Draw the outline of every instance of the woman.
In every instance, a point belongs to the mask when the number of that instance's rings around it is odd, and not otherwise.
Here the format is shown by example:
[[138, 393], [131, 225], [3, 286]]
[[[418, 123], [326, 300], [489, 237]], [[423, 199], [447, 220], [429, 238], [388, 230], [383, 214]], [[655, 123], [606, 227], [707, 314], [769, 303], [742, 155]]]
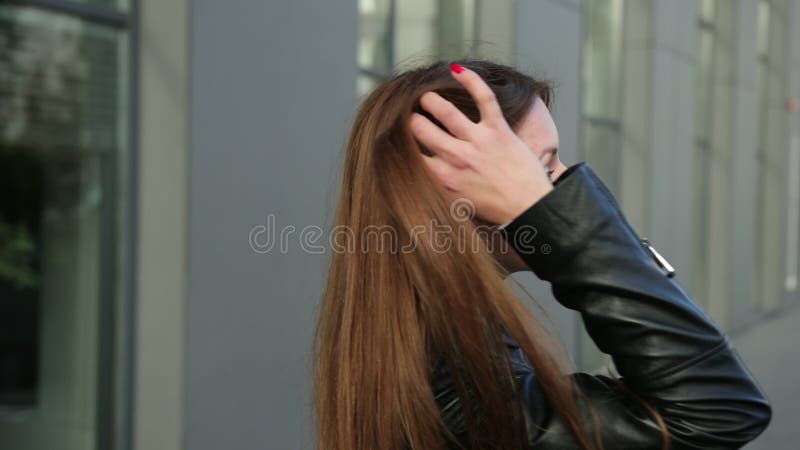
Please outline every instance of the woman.
[[[400, 74], [380, 86], [362, 103], [347, 144], [330, 273], [316, 331], [315, 364], [315, 404], [318, 446], [321, 450], [482, 448], [601, 449], [737, 449], [760, 434], [770, 421], [771, 409], [763, 393], [723, 334], [703, 310], [687, 295], [627, 222], [610, 192], [585, 162], [566, 167], [558, 157], [558, 133], [548, 111], [552, 92], [547, 85], [506, 66], [480, 60], [465, 60], [451, 66], [442, 62]], [[611, 355], [621, 378], [579, 373], [564, 375], [569, 365], [554, 340], [504, 281], [505, 276], [524, 267], [550, 283], [556, 300], [581, 314], [587, 330], [600, 349]]]

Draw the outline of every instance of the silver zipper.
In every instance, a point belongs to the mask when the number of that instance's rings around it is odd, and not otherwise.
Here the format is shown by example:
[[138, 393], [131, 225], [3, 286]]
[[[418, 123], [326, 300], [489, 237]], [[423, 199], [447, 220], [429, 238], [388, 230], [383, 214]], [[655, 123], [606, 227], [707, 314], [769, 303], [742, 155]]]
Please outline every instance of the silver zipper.
[[642, 243], [644, 244], [655, 260], [659, 266], [665, 270], [667, 277], [673, 277], [676, 271], [662, 255], [656, 251], [647, 238], [641, 238]]

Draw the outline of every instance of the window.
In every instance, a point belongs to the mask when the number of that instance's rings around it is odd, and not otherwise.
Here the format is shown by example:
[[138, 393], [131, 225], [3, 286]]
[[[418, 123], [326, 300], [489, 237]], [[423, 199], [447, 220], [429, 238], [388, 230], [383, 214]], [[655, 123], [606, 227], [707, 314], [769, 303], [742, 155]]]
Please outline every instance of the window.
[[358, 94], [362, 95], [372, 90], [382, 78], [388, 77], [393, 59], [392, 50], [392, 32], [394, 4], [394, 0], [359, 0], [360, 32], [357, 58], [360, 74], [358, 81]]
[[107, 1], [64, 2], [52, 1], [29, 7], [23, 2], [0, 4], [0, 440], [5, 448], [56, 448], [70, 450], [113, 448], [113, 425], [118, 418], [115, 412], [115, 319], [119, 308], [124, 252], [124, 214], [126, 203], [129, 107], [129, 56], [127, 2]]
[[783, 232], [784, 187], [787, 181], [785, 158], [786, 151], [785, 138], [784, 96], [787, 80], [787, 12], [785, 0], [760, 0], [758, 11], [758, 59], [757, 82], [759, 129], [759, 146], [755, 163], [758, 174], [756, 227], [757, 239], [757, 277], [753, 301], [756, 306], [769, 310], [780, 305], [783, 297], [781, 287], [784, 283], [781, 267], [785, 249], [782, 248]]
[[693, 295], [703, 306], [708, 307], [707, 283], [709, 278], [708, 269], [709, 264], [708, 251], [709, 232], [708, 228], [712, 146], [712, 123], [714, 88], [714, 58], [716, 34], [715, 14], [716, 0], [701, 0], [698, 4], [698, 26], [695, 89], [695, 126], [694, 161], [693, 167], [694, 177], [693, 217], [695, 221], [692, 247], [694, 264], [691, 277]]
[[583, 159], [594, 168], [616, 195], [619, 190], [621, 98], [623, 63], [622, 59], [623, 9], [623, 0], [613, 0], [603, 1], [591, 0], [584, 3], [584, 21], [586, 30], [584, 35], [582, 76], [583, 99], [582, 111], [583, 133]]
[[[627, 5], [623, 0], [588, 0], [583, 4], [584, 24], [582, 67], [582, 158], [594, 169], [616, 196], [620, 194], [621, 137], [622, 119], [623, 39], [623, 19]], [[578, 361], [580, 370], [596, 371], [609, 362], [608, 357], [599, 350], [581, 323]]]
[[688, 279], [693, 297], [701, 303], [720, 326], [727, 327], [732, 307], [730, 303], [731, 267], [729, 252], [732, 236], [732, 227], [730, 216], [734, 203], [732, 189], [734, 181], [733, 170], [733, 126], [734, 120], [732, 100], [735, 96], [734, 84], [729, 81], [735, 70], [735, 21], [736, 7], [733, 3], [717, 0], [703, 0], [698, 5], [697, 35], [695, 65], [694, 142], [692, 215], [692, 248], [693, 266]]
[[357, 90], [359, 96], [365, 95], [390, 76], [395, 66], [424, 63], [434, 58], [445, 58], [450, 59], [475, 53], [472, 47], [476, 26], [476, 0], [439, 0], [435, 1], [421, 0], [359, 0], [360, 32], [358, 53], [359, 75]]

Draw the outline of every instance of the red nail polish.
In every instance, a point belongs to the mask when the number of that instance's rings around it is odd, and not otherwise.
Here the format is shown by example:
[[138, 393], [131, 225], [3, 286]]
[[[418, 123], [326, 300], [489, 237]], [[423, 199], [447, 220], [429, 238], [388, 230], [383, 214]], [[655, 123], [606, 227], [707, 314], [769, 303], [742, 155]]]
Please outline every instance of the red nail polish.
[[459, 74], [463, 72], [464, 71], [464, 67], [458, 64], [454, 63], [453, 62], [450, 66], [451, 70], [457, 74]]

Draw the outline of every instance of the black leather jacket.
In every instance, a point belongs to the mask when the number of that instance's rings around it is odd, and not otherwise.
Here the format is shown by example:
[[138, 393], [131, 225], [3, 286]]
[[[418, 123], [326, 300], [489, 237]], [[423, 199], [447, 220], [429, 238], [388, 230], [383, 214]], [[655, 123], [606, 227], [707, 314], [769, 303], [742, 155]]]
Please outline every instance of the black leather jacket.
[[[670, 433], [672, 449], [736, 449], [757, 437], [770, 422], [771, 408], [765, 395], [725, 335], [664, 268], [628, 223], [610, 192], [588, 165], [582, 162], [570, 167], [555, 183], [555, 188], [506, 227], [507, 239], [538, 277], [551, 283], [553, 295], [563, 306], [580, 312], [588, 333], [600, 349], [611, 356], [625, 386], [658, 409]], [[598, 415], [605, 449], [662, 449], [662, 434], [651, 413], [626, 390], [618, 388], [607, 375], [570, 374], [581, 388]], [[506, 336], [528, 422], [529, 444], [542, 450], [579, 448], [569, 431], [553, 411], [524, 355], [515, 342]], [[464, 436], [465, 431], [459, 403], [447, 372], [438, 367], [431, 382], [445, 422], [457, 436]], [[595, 434], [587, 414], [584, 421], [591, 437]]]

